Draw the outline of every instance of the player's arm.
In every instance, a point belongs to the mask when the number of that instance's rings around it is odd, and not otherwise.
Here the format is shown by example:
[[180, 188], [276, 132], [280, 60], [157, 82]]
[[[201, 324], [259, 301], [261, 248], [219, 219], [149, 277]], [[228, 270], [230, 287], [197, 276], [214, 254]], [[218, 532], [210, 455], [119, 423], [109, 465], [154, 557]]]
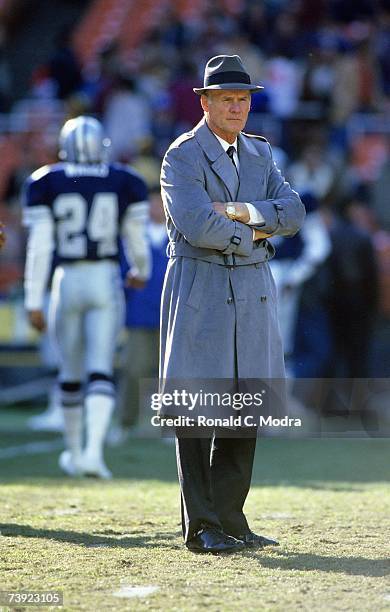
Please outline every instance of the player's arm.
[[121, 233], [126, 257], [130, 267], [127, 277], [126, 285], [131, 287], [138, 288], [143, 288], [150, 277], [152, 268], [150, 247], [147, 235], [147, 224], [149, 220], [149, 204], [145, 199], [144, 201], [136, 202], [128, 206], [123, 218], [121, 228]]
[[48, 206], [36, 203], [34, 196], [38, 191], [32, 183], [26, 187], [24, 197], [23, 224], [28, 230], [24, 279], [25, 307], [31, 325], [40, 332], [45, 330], [46, 324], [43, 309], [44, 299], [50, 274], [54, 245], [54, 223], [51, 210]]

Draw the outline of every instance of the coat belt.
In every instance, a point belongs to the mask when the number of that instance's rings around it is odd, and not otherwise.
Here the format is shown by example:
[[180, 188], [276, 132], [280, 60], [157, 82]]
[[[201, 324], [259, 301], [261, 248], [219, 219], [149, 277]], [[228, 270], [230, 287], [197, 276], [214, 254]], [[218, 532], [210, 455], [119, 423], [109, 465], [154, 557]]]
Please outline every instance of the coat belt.
[[169, 258], [179, 257], [181, 256], [193, 258], [229, 267], [243, 265], [249, 265], [267, 261], [272, 258], [275, 252], [274, 246], [266, 240], [258, 241], [251, 255], [246, 257], [236, 255], [224, 256], [220, 251], [209, 249], [195, 247], [186, 242], [181, 242], [170, 241], [167, 246], [167, 254]]

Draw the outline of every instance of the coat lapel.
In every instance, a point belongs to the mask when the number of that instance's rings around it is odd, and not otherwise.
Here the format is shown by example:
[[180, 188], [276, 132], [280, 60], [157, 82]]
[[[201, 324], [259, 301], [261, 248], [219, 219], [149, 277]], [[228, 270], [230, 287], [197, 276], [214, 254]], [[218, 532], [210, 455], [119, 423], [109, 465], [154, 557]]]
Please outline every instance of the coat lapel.
[[206, 156], [211, 162], [210, 166], [213, 171], [222, 180], [229, 192], [231, 200], [235, 202], [239, 183], [236, 171], [233, 169], [231, 161], [216, 138], [208, 127], [204, 119], [194, 129], [195, 136], [202, 148]]
[[239, 174], [240, 180], [240, 184], [237, 196], [237, 201], [243, 202], [252, 200], [254, 188], [258, 186], [259, 182], [265, 181], [265, 174], [264, 169], [266, 165], [266, 160], [257, 150], [249, 137], [246, 137], [241, 133], [238, 138], [238, 151], [240, 167]]

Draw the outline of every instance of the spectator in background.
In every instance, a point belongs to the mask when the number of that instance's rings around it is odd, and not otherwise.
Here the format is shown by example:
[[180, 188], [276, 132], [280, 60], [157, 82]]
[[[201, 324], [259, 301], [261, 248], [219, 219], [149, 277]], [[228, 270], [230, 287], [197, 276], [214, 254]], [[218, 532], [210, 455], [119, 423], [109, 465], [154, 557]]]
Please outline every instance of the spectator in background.
[[167, 146], [176, 133], [176, 126], [173, 114], [173, 109], [169, 93], [164, 90], [159, 95], [155, 95], [153, 99], [153, 111], [152, 128], [154, 148], [154, 153], [158, 157], [159, 171], [161, 167], [161, 159], [163, 156]]
[[[300, 195], [307, 212], [305, 221], [300, 232], [291, 238], [287, 239], [279, 236], [270, 239], [276, 250], [275, 257], [269, 262], [278, 291], [279, 304], [278, 313], [284, 348], [286, 356], [293, 359], [287, 360], [287, 366], [290, 366], [290, 373], [296, 374], [296, 365], [294, 357], [298, 316], [302, 319], [302, 313], [299, 313], [302, 289], [305, 283], [314, 277], [329, 255], [331, 250], [331, 245], [327, 230], [318, 207], [318, 200], [309, 193]], [[300, 327], [300, 331], [304, 330], [307, 334], [313, 333], [313, 328], [307, 319]], [[319, 325], [323, 330], [322, 317], [314, 331], [317, 332]], [[321, 375], [320, 368], [316, 368], [317, 376]], [[312, 364], [312, 355], [308, 355], [308, 361]], [[318, 306], [318, 300], [316, 300], [316, 309]], [[324, 364], [322, 359], [322, 369]]]
[[[150, 222], [147, 230], [152, 256], [152, 276], [143, 290], [126, 289], [126, 317], [127, 339], [122, 351], [118, 398], [118, 413], [121, 429], [123, 433], [139, 424], [141, 428], [147, 423], [140, 411], [145, 407], [140, 406], [139, 386], [141, 379], [158, 377], [159, 357], [159, 337], [160, 305], [161, 295], [165, 272], [168, 260], [166, 250], [168, 241], [165, 223], [165, 217], [162, 204], [159, 185], [150, 189]], [[122, 257], [122, 270], [125, 275], [128, 269], [127, 261]]]
[[83, 80], [80, 66], [76, 55], [72, 48], [70, 39], [72, 30], [68, 27], [63, 29], [57, 37], [56, 48], [48, 64], [50, 77], [52, 78], [56, 86], [56, 97], [64, 101], [81, 88], [83, 84]]
[[0, 249], [2, 249], [6, 242], [6, 236], [4, 230], [4, 225], [1, 221], [0, 223]]
[[222, 8], [215, 5], [215, 3], [210, 3], [205, 9], [203, 13], [200, 28], [202, 31], [202, 36], [201, 41], [202, 45], [203, 59], [210, 49], [215, 49], [215, 46], [220, 44], [230, 36], [233, 36], [237, 30], [237, 25], [232, 15]]
[[379, 109], [382, 103], [380, 88], [380, 70], [378, 60], [373, 51], [373, 43], [369, 34], [356, 44], [356, 64], [358, 79], [357, 104], [358, 106], [357, 110], [361, 112], [373, 112]]
[[262, 133], [271, 145], [273, 154], [273, 158], [277, 166], [285, 177], [287, 173], [287, 169], [289, 165], [289, 158], [285, 150], [281, 147], [280, 143], [281, 133], [280, 124], [271, 122], [270, 126], [263, 126]]
[[378, 58], [380, 83], [382, 93], [388, 98], [390, 95], [390, 4], [386, 5], [384, 1], [382, 5], [379, 9], [378, 31], [375, 35], [374, 41], [375, 51]]
[[153, 139], [146, 141], [142, 149], [132, 162], [132, 166], [144, 179], [147, 185], [155, 186], [158, 183], [161, 169], [161, 159], [156, 155], [155, 150], [160, 143], [157, 143]]
[[332, 90], [330, 110], [330, 121], [338, 137], [337, 141], [345, 148], [346, 142], [345, 123], [354, 112], [374, 112], [383, 107], [383, 88], [387, 85], [381, 84], [380, 77], [381, 71], [378, 59], [373, 52], [373, 44], [366, 28], [364, 28], [365, 35], [358, 41], [349, 41], [349, 45], [345, 45], [334, 64], [334, 85]]
[[326, 219], [332, 245], [332, 249], [329, 261], [329, 273], [331, 281], [328, 298], [328, 306], [334, 350], [332, 361], [329, 365], [328, 375], [332, 377], [361, 378], [369, 377], [370, 372], [369, 367], [372, 337], [378, 298], [378, 272], [372, 239], [368, 233], [362, 230], [351, 220], [354, 200], [349, 198], [345, 200], [339, 208], [339, 214], [335, 214], [332, 210], [328, 209]]
[[9, 111], [12, 90], [11, 71], [6, 55], [6, 43], [7, 37], [5, 28], [0, 25], [0, 113]]
[[269, 56], [284, 57], [290, 59], [297, 58], [302, 53], [304, 40], [300, 30], [297, 15], [291, 10], [280, 10], [274, 15], [272, 31], [272, 36], [268, 35], [267, 53]]
[[309, 55], [305, 68], [303, 77], [302, 94], [301, 98], [305, 102], [316, 103], [315, 111], [323, 120], [328, 117], [335, 77], [334, 73], [339, 44], [339, 37], [334, 33], [325, 32], [318, 35], [312, 47], [312, 51]]
[[333, 184], [335, 173], [333, 166], [326, 158], [326, 153], [323, 147], [317, 144], [310, 144], [304, 148], [300, 159], [291, 165], [288, 171], [288, 176], [295, 189], [302, 193], [310, 193], [316, 198], [320, 200], [324, 199], [330, 191]]
[[162, 92], [167, 90], [168, 83], [177, 70], [180, 63], [180, 58], [176, 48], [163, 41], [163, 31], [160, 29], [153, 29], [137, 52], [138, 58], [138, 82], [140, 90], [147, 96], [148, 100], [153, 102], [155, 95], [159, 96]]
[[[3, 224], [2, 235], [3, 247], [6, 239], [6, 248], [0, 249], [0, 295], [7, 297], [11, 295], [16, 296], [20, 291], [20, 282], [22, 275], [22, 265], [24, 253], [24, 243], [22, 234], [20, 230], [21, 221], [19, 209], [0, 208], [0, 213]], [[8, 228], [6, 234], [4, 228]]]
[[246, 3], [244, 11], [240, 19], [240, 27], [242, 32], [245, 32], [249, 42], [256, 46], [262, 50], [266, 50], [270, 32], [269, 22], [266, 10], [265, 3]]
[[168, 47], [175, 48], [179, 53], [185, 49], [187, 45], [192, 39], [191, 29], [188, 22], [182, 19], [180, 12], [176, 6], [168, 6], [162, 15], [162, 21], [159, 28], [161, 43]]
[[275, 50], [274, 54], [265, 62], [265, 83], [269, 98], [270, 110], [272, 114], [281, 119], [286, 119], [292, 116], [297, 109], [302, 85], [302, 77], [301, 70], [298, 64], [290, 58]]
[[358, 102], [358, 76], [355, 56], [350, 49], [345, 49], [340, 52], [335, 62], [334, 71], [334, 84], [331, 95], [330, 116], [330, 120], [334, 127], [341, 130], [345, 131], [345, 123], [349, 117], [357, 108]]
[[374, 212], [378, 225], [389, 233], [390, 231], [390, 208], [389, 204], [390, 184], [390, 135], [387, 138], [387, 156], [379, 173], [377, 180], [373, 181], [370, 187], [370, 208]]
[[107, 98], [110, 94], [116, 82], [117, 76], [122, 71], [122, 62], [120, 56], [118, 43], [114, 41], [100, 49], [97, 55], [96, 62], [96, 67], [94, 73], [87, 76], [84, 85], [83, 90], [89, 101], [92, 112], [101, 117], [106, 104]]
[[202, 117], [198, 102], [194, 97], [192, 90], [198, 83], [198, 73], [196, 65], [191, 61], [187, 60], [183, 60], [175, 77], [170, 88], [171, 104], [173, 111], [173, 121], [175, 128], [175, 133], [179, 134], [190, 129], [199, 122]]
[[376, 8], [376, 3], [373, 3], [372, 0], [336, 0], [329, 3], [329, 14], [332, 20], [333, 21], [344, 25], [355, 20], [367, 20], [375, 16]]
[[146, 140], [151, 138], [151, 113], [148, 101], [145, 95], [138, 91], [135, 77], [122, 72], [117, 78], [116, 82], [107, 98], [103, 115], [103, 121], [107, 135], [111, 141], [111, 160], [127, 162], [139, 152]]
[[371, 375], [380, 378], [388, 378], [390, 374], [390, 361], [389, 357], [390, 337], [390, 219], [388, 201], [388, 195], [390, 187], [390, 164], [388, 156], [377, 179], [372, 182], [365, 195], [368, 201], [368, 207], [364, 202], [364, 192], [360, 197], [361, 202], [357, 201], [350, 208], [350, 216], [355, 224], [366, 234], [368, 233], [372, 237], [378, 274], [378, 305], [375, 325], [371, 363]]

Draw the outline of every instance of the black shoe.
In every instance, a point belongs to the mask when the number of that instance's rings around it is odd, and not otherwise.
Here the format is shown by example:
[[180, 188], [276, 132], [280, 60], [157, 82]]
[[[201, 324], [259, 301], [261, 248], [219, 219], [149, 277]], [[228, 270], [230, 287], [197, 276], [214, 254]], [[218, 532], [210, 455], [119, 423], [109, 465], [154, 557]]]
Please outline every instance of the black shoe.
[[227, 535], [222, 531], [212, 527], [204, 527], [193, 537], [186, 543], [187, 548], [193, 552], [202, 553], [211, 553], [215, 554], [222, 553], [231, 553], [243, 550], [245, 546], [243, 542], [231, 536]]
[[279, 542], [275, 540], [250, 532], [250, 533], [240, 536], [238, 536], [239, 540], [243, 541], [245, 546], [249, 548], [264, 548], [268, 546], [279, 546]]

